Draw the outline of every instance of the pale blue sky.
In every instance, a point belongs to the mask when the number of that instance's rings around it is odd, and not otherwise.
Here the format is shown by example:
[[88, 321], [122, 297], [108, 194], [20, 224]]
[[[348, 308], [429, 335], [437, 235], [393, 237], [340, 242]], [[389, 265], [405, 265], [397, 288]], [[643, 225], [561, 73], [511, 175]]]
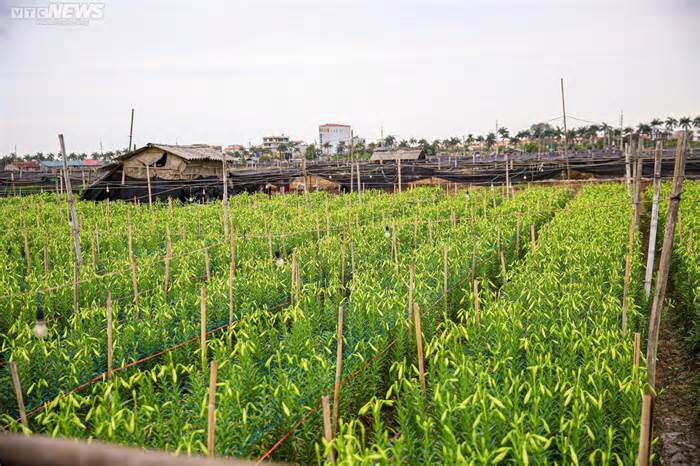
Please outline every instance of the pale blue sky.
[[512, 130], [561, 114], [559, 78], [564, 76], [570, 115], [617, 125], [621, 108], [629, 125], [655, 117], [700, 115], [700, 0], [670, 0], [418, 1], [312, 0], [290, 1], [105, 1], [104, 16], [86, 26], [48, 26], [10, 18], [10, 6], [46, 6], [47, 1], [0, 0], [0, 154], [10, 153], [16, 143], [18, 152], [57, 152], [57, 133], [64, 132], [68, 151], [97, 151], [101, 140], [105, 150], [127, 146], [130, 107], [136, 107], [134, 139], [138, 146], [147, 142], [234, 144], [259, 143], [263, 135], [283, 132], [295, 139], [315, 140], [319, 122], [351, 123], [357, 134], [371, 140], [378, 137], [381, 129], [400, 138], [441, 138], [493, 131], [496, 121]]

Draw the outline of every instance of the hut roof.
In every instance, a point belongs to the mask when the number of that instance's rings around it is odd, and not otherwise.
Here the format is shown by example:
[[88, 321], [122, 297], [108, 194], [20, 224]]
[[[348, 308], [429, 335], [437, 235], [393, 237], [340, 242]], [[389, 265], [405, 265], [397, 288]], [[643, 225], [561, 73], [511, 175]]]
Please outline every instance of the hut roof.
[[127, 159], [150, 148], [156, 148], [175, 155], [186, 160], [211, 160], [222, 161], [222, 152], [220, 146], [216, 146], [204, 144], [180, 145], [173, 145], [154, 143], [149, 143], [142, 147], [118, 157], [117, 160], [122, 160]]
[[375, 149], [369, 161], [384, 161], [407, 160], [417, 160], [425, 158], [425, 154], [422, 148], [393, 148], [389, 149], [385, 148]]

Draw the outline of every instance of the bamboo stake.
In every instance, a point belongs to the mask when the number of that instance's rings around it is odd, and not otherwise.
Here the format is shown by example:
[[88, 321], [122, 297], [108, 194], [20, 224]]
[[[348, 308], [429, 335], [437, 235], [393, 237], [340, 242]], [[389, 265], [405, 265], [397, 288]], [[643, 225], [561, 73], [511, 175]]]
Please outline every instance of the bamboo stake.
[[9, 361], [11, 376], [15, 392], [16, 399], [18, 404], [19, 413], [21, 422], [25, 427], [28, 427], [28, 422], [26, 414], [25, 407], [21, 385], [17, 370], [16, 361], [12, 360]]
[[75, 245], [75, 251], [77, 260], [79, 265], [82, 265], [83, 261], [81, 252], [80, 241], [77, 219], [77, 214], [75, 206], [67, 164], [67, 159], [63, 135], [59, 134], [58, 139], [59, 137], [60, 148], [63, 160], [63, 166], [66, 190], [68, 195], [68, 200], [70, 207], [70, 217], [72, 226]]
[[351, 241], [350, 244], [351, 265], [351, 272], [354, 278], [356, 272], [355, 263], [354, 245], [354, 241]]
[[474, 279], [473, 283], [474, 295], [474, 306], [475, 318], [475, 322], [478, 328], [480, 325], [480, 309], [479, 304], [478, 285], [478, 281]]
[[233, 321], [234, 310], [233, 297], [233, 290], [235, 274], [235, 245], [233, 232], [231, 232], [230, 237], [230, 264], [228, 286], [229, 308], [229, 327]]
[[166, 250], [165, 261], [164, 284], [164, 295], [167, 300], [167, 296], [169, 288], [169, 278], [171, 262], [172, 252], [171, 247], [172, 249], [171, 242], [170, 229], [168, 225], [166, 225]]
[[113, 333], [112, 310], [112, 302], [111, 293], [108, 289], [106, 293], [107, 333], [107, 380], [110, 381], [112, 380], [113, 368]]
[[317, 242], [320, 242], [321, 237], [320, 228], [320, 222], [317, 214], [316, 219], [316, 228]]
[[272, 237], [270, 232], [268, 230], [268, 235], [267, 233], [268, 239], [268, 246], [269, 256], [272, 261], [273, 257], [273, 250]]
[[337, 426], [339, 406], [340, 390], [342, 371], [343, 336], [343, 306], [340, 304], [338, 312], [337, 335], [337, 348], [336, 367], [334, 392], [333, 407], [332, 430], [333, 436], [335, 436]]
[[651, 421], [653, 397], [652, 393], [644, 393], [643, 398], [641, 419], [640, 432], [640, 437], [638, 459], [638, 466], [648, 466], [649, 463], [651, 428]]
[[423, 352], [422, 337], [420, 315], [419, 307], [417, 303], [414, 303], [414, 319], [416, 335], [416, 340], [418, 361], [419, 375], [421, 386], [424, 392], [426, 391], [426, 387], [424, 369]]
[[208, 247], [205, 247], [204, 252], [205, 267], [206, 279], [207, 282], [210, 282], [211, 278], [210, 263], [208, 251]]
[[49, 271], [49, 267], [48, 244], [48, 236], [45, 236], [44, 241], [44, 250], [43, 248], [44, 256], [44, 270], [45, 276], [48, 276]]
[[682, 132], [678, 139], [675, 161], [674, 175], [672, 193], [670, 197], [661, 256], [655, 293], [649, 321], [649, 330], [646, 359], [648, 382], [651, 387], [655, 387], [656, 375], [656, 360], [662, 307], [664, 301], [670, 265], [672, 258], [672, 254], [675, 231], [675, 222], [679, 207], [685, 170], [687, 136], [686, 132]]
[[535, 253], [536, 249], [536, 243], [535, 228], [534, 224], [531, 224], [530, 226], [531, 238], [531, 249], [533, 254]]
[[129, 256], [132, 275], [132, 285], [133, 289], [134, 303], [136, 307], [137, 313], [137, 319], [140, 315], [139, 302], [138, 286], [137, 275], [137, 267], [135, 259], [133, 253], [132, 230], [131, 219], [131, 209], [127, 210], [128, 224], [127, 228], [128, 232], [128, 250]]
[[73, 308], [74, 312], [78, 312], [78, 266], [77, 262], [74, 262], [73, 267]]
[[643, 167], [643, 161], [640, 155], [637, 152], [636, 157], [637, 157], [636, 164], [634, 186], [634, 196], [633, 200], [634, 204], [634, 226], [635, 230], [639, 230], [640, 215], [641, 217], [640, 200], [641, 182]]
[[506, 264], [504, 256], [504, 252], [502, 248], [498, 248], [500, 249], [498, 251], [501, 265], [502, 273], [505, 280], [505, 276], [507, 272]]
[[395, 221], [392, 221], [392, 254], [395, 261], [398, 261], [397, 238]]
[[628, 253], [626, 256], [626, 262], [624, 282], [623, 296], [622, 311], [622, 323], [621, 321], [623, 335], [627, 332], [627, 325], [628, 303], [629, 284], [630, 278], [631, 257]]
[[651, 219], [649, 237], [647, 261], [645, 273], [645, 294], [647, 299], [649, 299], [651, 288], [656, 249], [656, 240], [658, 227], [659, 207], [659, 201], [661, 177], [661, 158], [662, 152], [661, 145], [661, 141], [657, 141], [656, 145], [654, 171], [654, 191], [653, 195]]
[[639, 367], [640, 355], [640, 333], [635, 331], [634, 336], [634, 360], [633, 358], [635, 368]]
[[414, 283], [414, 273], [413, 266], [409, 264], [409, 284], [408, 307], [408, 337], [410, 341], [412, 334], [412, 323], [413, 305]]
[[150, 169], [148, 164], [146, 164], [147, 185], [148, 193], [148, 197], [149, 209], [152, 208], [152, 193], [151, 186]]
[[206, 368], [207, 351], [206, 334], [207, 330], [206, 305], [206, 292], [205, 287], [201, 287], [200, 298], [200, 341], [201, 359], [203, 372]]
[[332, 448], [330, 447], [333, 437], [331, 423], [330, 409], [329, 402], [329, 397], [325, 395], [322, 398], [322, 408], [323, 416], [324, 434], [326, 442], [329, 444], [328, 461], [330, 463], [332, 463], [334, 459]]
[[208, 427], [207, 431], [208, 435], [207, 439], [208, 441], [207, 445], [208, 449], [208, 456], [214, 456], [215, 448], [215, 404], [216, 394], [217, 372], [217, 362], [213, 359], [210, 363], [209, 393], [208, 402]]
[[477, 239], [476, 234], [473, 234], [472, 238], [473, 248], [472, 246], [471, 268], [471, 277], [472, 281], [475, 280], [476, 276], [476, 262], [477, 258], [476, 253], [477, 243]]
[[520, 219], [518, 216], [516, 223], [516, 235], [515, 250], [519, 252], [520, 250]]
[[30, 251], [29, 244], [28, 235], [28, 231], [24, 217], [22, 218], [23, 228], [24, 250], [26, 262], [27, 271], [27, 275], [29, 275], [31, 271]]
[[448, 261], [448, 246], [444, 244], [444, 251], [443, 255], [444, 263], [443, 277], [444, 285], [444, 303], [445, 313], [448, 309], [448, 286], [449, 288], [448, 280], [449, 276]]

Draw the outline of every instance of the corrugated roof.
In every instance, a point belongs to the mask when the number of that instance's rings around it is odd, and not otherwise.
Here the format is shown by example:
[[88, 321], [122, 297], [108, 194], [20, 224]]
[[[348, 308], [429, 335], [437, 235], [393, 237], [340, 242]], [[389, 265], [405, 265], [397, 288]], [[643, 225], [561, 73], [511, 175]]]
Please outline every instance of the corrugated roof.
[[[101, 165], [101, 161], [89, 160], [67, 160], [67, 165], [70, 167], [79, 167], [94, 166]], [[48, 168], [63, 168], [63, 160], [53, 160], [51, 161], [42, 161], [41, 164]]]
[[369, 161], [400, 160], [416, 160], [424, 158], [424, 152], [422, 148], [405, 148], [389, 149], [381, 148], [374, 151]]
[[204, 144], [180, 145], [173, 145], [154, 143], [150, 143], [144, 146], [117, 158], [121, 160], [127, 159], [149, 148], [157, 148], [170, 153], [187, 160], [211, 160], [222, 161], [222, 151], [221, 146], [216, 146]]

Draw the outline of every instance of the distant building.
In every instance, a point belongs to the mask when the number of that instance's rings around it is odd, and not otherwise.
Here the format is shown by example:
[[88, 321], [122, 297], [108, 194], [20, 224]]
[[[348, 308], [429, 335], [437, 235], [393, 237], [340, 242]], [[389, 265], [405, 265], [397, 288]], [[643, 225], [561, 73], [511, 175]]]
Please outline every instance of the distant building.
[[374, 151], [369, 161], [379, 161], [380, 163], [386, 161], [407, 161], [424, 160], [426, 156], [425, 151], [421, 147], [417, 148], [379, 148]]
[[17, 161], [7, 164], [4, 169], [5, 171], [14, 172], [36, 172], [41, 171], [41, 164], [35, 160], [29, 161]]
[[245, 151], [245, 146], [241, 145], [229, 145], [223, 149], [225, 153], [226, 152], [240, 152]]
[[[67, 160], [68, 171], [74, 173], [87, 172], [89, 171], [94, 172], [101, 168], [104, 162], [97, 160], [88, 159], [86, 160]], [[63, 161], [59, 160], [41, 161], [42, 171], [48, 172], [53, 174], [58, 173], [63, 169]]]
[[273, 152], [278, 152], [280, 145], [285, 145], [288, 147], [290, 143], [289, 137], [283, 134], [278, 136], [267, 136], [263, 137], [263, 142], [261, 148], [265, 150], [269, 150]]
[[345, 146], [349, 147], [353, 136], [351, 127], [347, 125], [328, 123], [319, 126], [319, 148], [324, 155], [332, 155], [337, 153], [338, 146], [342, 142]]

